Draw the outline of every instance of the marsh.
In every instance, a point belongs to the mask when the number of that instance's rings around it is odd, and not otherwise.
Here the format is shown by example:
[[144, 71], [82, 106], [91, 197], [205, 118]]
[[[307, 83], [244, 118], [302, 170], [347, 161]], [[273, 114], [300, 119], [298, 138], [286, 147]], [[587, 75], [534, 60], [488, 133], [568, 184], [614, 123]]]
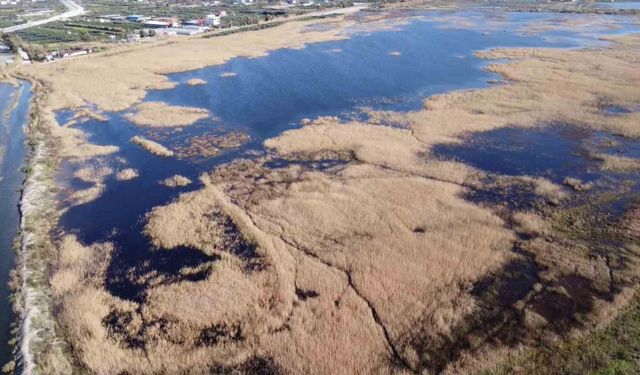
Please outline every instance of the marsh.
[[[388, 11], [286, 24], [266, 30], [159, 46], [26, 69], [25, 73], [59, 95], [46, 97], [42, 110], [62, 161], [55, 175], [57, 208], [51, 265], [52, 310], [64, 343], [59, 351], [33, 352], [34, 362], [48, 371], [78, 367], [97, 373], [204, 373], [211, 372], [326, 373], [466, 373], [499, 370], [505, 360], [599, 329], [632, 302], [637, 280], [638, 242], [632, 210], [637, 198], [638, 112], [612, 112], [609, 108], [635, 108], [640, 98], [637, 69], [639, 41], [634, 17], [528, 13]], [[197, 52], [210, 43], [221, 49], [152, 66], [130, 64], [143, 55], [162, 57], [177, 48]], [[110, 73], [100, 91], [72, 78], [87, 70]], [[591, 189], [569, 189], [567, 177], [595, 187]], [[585, 363], [585, 371], [609, 366], [604, 360]]]

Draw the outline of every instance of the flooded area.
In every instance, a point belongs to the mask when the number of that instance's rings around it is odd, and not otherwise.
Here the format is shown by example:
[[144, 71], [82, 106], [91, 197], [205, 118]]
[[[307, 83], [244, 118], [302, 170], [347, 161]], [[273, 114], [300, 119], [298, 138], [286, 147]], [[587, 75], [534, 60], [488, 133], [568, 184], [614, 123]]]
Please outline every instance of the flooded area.
[[9, 274], [14, 265], [14, 243], [18, 230], [20, 219], [18, 206], [20, 198], [20, 192], [24, 178], [23, 166], [26, 153], [25, 148], [24, 127], [27, 123], [30, 94], [30, 85], [26, 83], [21, 83], [16, 86], [0, 82], [0, 197], [0, 259], [0, 362], [6, 363], [13, 359], [13, 347], [7, 344], [14, 336], [11, 332], [11, 324], [15, 323], [10, 301]]
[[[147, 345], [157, 345], [168, 337], [172, 345], [188, 345], [189, 350], [216, 350], [219, 342], [235, 345], [245, 340], [242, 324], [194, 322], [184, 342], [170, 336], [182, 317], [166, 318], [163, 302], [183, 296], [178, 288], [208, 288], [227, 272], [247, 286], [247, 298], [268, 298], [253, 289], [255, 279], [268, 291], [272, 281], [259, 271], [275, 265], [260, 262], [256, 239], [273, 230], [270, 241], [299, 251], [274, 258], [278, 277], [291, 272], [296, 299], [283, 326], [268, 332], [274, 336], [291, 329], [288, 324], [300, 303], [323, 303], [339, 312], [343, 297], [359, 302], [352, 312], [367, 315], [390, 357], [389, 363], [440, 372], [474, 346], [474, 339], [514, 347], [536, 341], [541, 331], [520, 324], [527, 315], [544, 322], [553, 335], [561, 336], [584, 323], [580, 320], [594, 309], [587, 297], [609, 302], [632, 276], [627, 277], [626, 255], [615, 251], [618, 242], [596, 243], [582, 227], [608, 209], [613, 215], [605, 223], [613, 225], [640, 194], [640, 143], [637, 139], [557, 122], [526, 127], [479, 127], [492, 130], [437, 136], [432, 144], [418, 138], [429, 134], [428, 121], [421, 135], [404, 122], [409, 116], [429, 116], [427, 97], [459, 90], [503, 88], [508, 84], [489, 67], [506, 60], [482, 60], [475, 53], [503, 47], [573, 49], [605, 46], [603, 37], [638, 31], [637, 18], [566, 14], [391, 11], [382, 26], [370, 27], [367, 16], [355, 16], [359, 23], [347, 31], [348, 39], [310, 44], [301, 49], [280, 49], [258, 58], [235, 57], [222, 65], [167, 75], [173, 87], [148, 91], [142, 102], [124, 111], [93, 114], [63, 110], [56, 113], [58, 123], [84, 132], [92, 145], [117, 146], [117, 151], [101, 156], [64, 160], [56, 177], [57, 197], [61, 213], [57, 232], [69, 246], [89, 246], [107, 260], [103, 275], [97, 266], [85, 273], [97, 272], [100, 282], [87, 291], [112, 304], [95, 325], [136, 356]], [[401, 304], [420, 307], [407, 325], [377, 292], [397, 287], [373, 283], [386, 268], [396, 272], [404, 265], [381, 250], [351, 258], [346, 249], [368, 249], [383, 241], [374, 237], [389, 229], [387, 248], [413, 249], [442, 241], [443, 248], [451, 242], [445, 227], [468, 224], [465, 240], [481, 236], [485, 252], [475, 249], [491, 267], [461, 264], [471, 243], [450, 249], [461, 253], [450, 263], [436, 256], [433, 264], [447, 264], [447, 270], [462, 270], [459, 282], [451, 275], [451, 285], [432, 279], [422, 286], [396, 275]], [[319, 128], [339, 135], [318, 140], [321, 145], [341, 142], [341, 127], [363, 129], [362, 122], [368, 126], [361, 148], [312, 149], [305, 158], [263, 146], [265, 141], [292, 131]], [[333, 237], [337, 229], [318, 212], [318, 231], [300, 236], [322, 250], [317, 253], [287, 236], [310, 223], [277, 215], [315, 209], [303, 193], [315, 189], [345, 228], [355, 221], [349, 207], [366, 218], [364, 227]], [[193, 219], [193, 242], [184, 241], [170, 247], [149, 237], [149, 223], [156, 207], [186, 204], [185, 224]], [[439, 294], [448, 291], [457, 316], [450, 320], [451, 336], [432, 337], [430, 322], [419, 315], [431, 308], [419, 298], [435, 301], [423, 291], [432, 284]], [[337, 298], [325, 300], [332, 290], [300, 286], [298, 267], [321, 268], [346, 285]], [[598, 273], [591, 279], [577, 271], [571, 276], [553, 256], [565, 239], [558, 234], [562, 226], [576, 229], [566, 255], [566, 270], [577, 264]], [[406, 190], [399, 196], [396, 222], [388, 223], [384, 201], [393, 189]], [[616, 196], [588, 208], [596, 213], [586, 219], [572, 214], [601, 192]], [[634, 115], [636, 106], [609, 106], [598, 109], [608, 118]], [[454, 174], [465, 166], [482, 172], [481, 181], [470, 183]], [[240, 261], [229, 262], [227, 255], [198, 247], [197, 240], [215, 248], [222, 245]], [[542, 181], [563, 199], [543, 197], [533, 185]], [[220, 189], [205, 175], [218, 167], [227, 192]], [[368, 148], [369, 135], [376, 141], [397, 141], [395, 148]], [[176, 124], [171, 112], [193, 115], [192, 124]], [[242, 366], [270, 363], [270, 357], [243, 359]], [[462, 121], [486, 114], [476, 107], [460, 116]], [[282, 193], [282, 198], [251, 207], [255, 193], [256, 201]], [[442, 164], [453, 168], [444, 179], [436, 174]], [[205, 236], [219, 230], [223, 245]], [[430, 274], [432, 264], [407, 273]], [[550, 214], [547, 232], [538, 214]], [[230, 264], [241, 269], [242, 278], [225, 268]], [[417, 288], [416, 297], [401, 290], [408, 285]], [[246, 240], [242, 231], [254, 230], [254, 238]], [[384, 153], [391, 161], [378, 162], [377, 153]], [[408, 215], [408, 203], [421, 214]], [[155, 219], [167, 225], [171, 214]], [[354, 197], [339, 201], [348, 189]], [[149, 103], [158, 111], [145, 113]], [[330, 260], [335, 247], [339, 261]]]
[[503, 128], [473, 135], [460, 144], [452, 145], [438, 145], [432, 150], [437, 156], [462, 162], [484, 171], [499, 175], [516, 176], [533, 176], [542, 177], [561, 185], [566, 177], [577, 178], [586, 183], [592, 183], [603, 190], [612, 186], [614, 177], [634, 180], [639, 176], [635, 173], [629, 175], [629, 171], [607, 171], [600, 168], [601, 161], [595, 155], [608, 155], [632, 158], [636, 159], [640, 158], [640, 140], [563, 125], [551, 125], [535, 129], [515, 128]]
[[[137, 178], [123, 182], [109, 176], [99, 198], [86, 204], [68, 207], [61, 219], [62, 228], [77, 235], [84, 243], [107, 240], [116, 243], [116, 251], [109, 273], [110, 291], [124, 298], [142, 298], [143, 290], [127, 281], [126, 275], [132, 271], [144, 273], [154, 270], [171, 277], [178, 277], [179, 270], [186, 266], [195, 266], [207, 260], [200, 252], [186, 248], [172, 252], [149, 252], [150, 245], [142, 233], [144, 215], [154, 207], [167, 203], [181, 193], [199, 188], [198, 176], [216, 166], [237, 159], [263, 153], [262, 144], [264, 140], [296, 127], [305, 119], [327, 116], [336, 116], [345, 120], [367, 118], [367, 112], [362, 109], [408, 111], [420, 108], [424, 99], [431, 95], [454, 90], [486, 87], [500, 78], [482, 69], [488, 63], [474, 56], [475, 51], [498, 47], [574, 47], [601, 43], [592, 29], [585, 33], [553, 30], [538, 34], [521, 32], [522, 25], [528, 22], [561, 22], [551, 16], [522, 13], [504, 15], [498, 19], [480, 12], [432, 14], [416, 13], [406, 25], [394, 26], [390, 31], [366, 32], [355, 29], [349, 40], [311, 44], [300, 50], [277, 50], [262, 58], [236, 58], [224, 65], [168, 75], [177, 85], [174, 89], [150, 91], [144, 101], [209, 109], [213, 116], [182, 128], [154, 129], [137, 126], [127, 120], [127, 112], [107, 113], [108, 121], [88, 120], [76, 126], [88, 132], [90, 142], [102, 145], [117, 145], [121, 150], [113, 157], [100, 158], [99, 163], [116, 168], [131, 168], [141, 171]], [[193, 137], [222, 135], [232, 130], [249, 134], [250, 142], [224, 151], [212, 157], [161, 158], [128, 141], [134, 136], [142, 135], [172, 149], [184, 148]], [[67, 190], [85, 188], [87, 183], [71, 178], [73, 170], [67, 165], [59, 177], [63, 196]], [[446, 19], [438, 20], [439, 16], [485, 20], [491, 32], [484, 31], [483, 26], [451, 26]], [[159, 182], [176, 174], [182, 175], [196, 182], [188, 186], [173, 188], [163, 186]], [[603, 28], [600, 33], [619, 33], [633, 26], [630, 20], [623, 20], [619, 29]], [[68, 111], [58, 113], [58, 122], [64, 125], [74, 114]], [[196, 78], [205, 84], [192, 85], [187, 83]], [[549, 166], [541, 163], [538, 170], [526, 172], [541, 172]], [[556, 149], [561, 150], [565, 145], [560, 138]], [[546, 163], [552, 163], [557, 155], [550, 155]], [[499, 166], [508, 173], [509, 163]], [[495, 158], [499, 158], [502, 151], [496, 150]], [[101, 219], [88, 221], [87, 216]]]

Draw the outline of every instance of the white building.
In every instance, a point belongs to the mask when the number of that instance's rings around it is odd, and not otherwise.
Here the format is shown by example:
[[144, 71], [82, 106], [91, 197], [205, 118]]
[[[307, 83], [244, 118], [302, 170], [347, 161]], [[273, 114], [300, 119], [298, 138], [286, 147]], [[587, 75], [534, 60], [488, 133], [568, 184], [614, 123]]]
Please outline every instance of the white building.
[[217, 15], [213, 14], [211, 14], [206, 17], [206, 22], [207, 26], [212, 27], [219, 26], [221, 22], [221, 17]]

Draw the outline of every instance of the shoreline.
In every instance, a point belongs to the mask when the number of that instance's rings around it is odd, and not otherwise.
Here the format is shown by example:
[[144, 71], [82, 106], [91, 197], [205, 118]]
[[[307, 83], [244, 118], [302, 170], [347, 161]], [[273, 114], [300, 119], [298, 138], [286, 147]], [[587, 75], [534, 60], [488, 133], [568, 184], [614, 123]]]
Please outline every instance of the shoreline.
[[1, 288], [3, 300], [1, 321], [3, 325], [1, 329], [4, 346], [2, 352], [1, 367], [6, 365], [8, 370], [14, 363], [18, 331], [17, 325], [20, 319], [14, 308], [13, 301], [16, 286], [12, 283], [19, 251], [17, 242], [20, 232], [21, 213], [19, 208], [25, 176], [23, 170], [26, 163], [27, 145], [25, 130], [30, 100], [29, 88], [30, 84], [26, 81], [19, 81], [13, 80], [6, 82], [0, 80], [1, 84], [12, 87], [13, 91], [2, 114], [3, 134], [2, 155], [0, 155], [0, 164], [2, 171], [0, 182], [4, 199], [3, 203], [2, 222], [3, 227], [1, 235], [5, 254], [0, 263], [2, 278], [5, 282]]
[[41, 83], [28, 77], [16, 75], [16, 78], [30, 82], [32, 86], [32, 96], [30, 101], [28, 122], [25, 126], [25, 139], [26, 155], [24, 163], [27, 171], [22, 187], [19, 205], [20, 217], [20, 224], [17, 236], [19, 247], [16, 257], [14, 280], [18, 280], [19, 289], [14, 290], [13, 304], [16, 315], [19, 319], [18, 325], [20, 334], [16, 337], [19, 349], [16, 353], [15, 359], [17, 367], [27, 374], [32, 373], [37, 367], [37, 357], [41, 355], [45, 349], [50, 352], [52, 363], [63, 363], [67, 361], [62, 354], [64, 345], [55, 331], [56, 323], [51, 311], [50, 292], [47, 287], [50, 257], [46, 254], [54, 249], [51, 238], [58, 214], [55, 204], [53, 178], [60, 160], [56, 153], [56, 146], [39, 113], [42, 99], [47, 94]]

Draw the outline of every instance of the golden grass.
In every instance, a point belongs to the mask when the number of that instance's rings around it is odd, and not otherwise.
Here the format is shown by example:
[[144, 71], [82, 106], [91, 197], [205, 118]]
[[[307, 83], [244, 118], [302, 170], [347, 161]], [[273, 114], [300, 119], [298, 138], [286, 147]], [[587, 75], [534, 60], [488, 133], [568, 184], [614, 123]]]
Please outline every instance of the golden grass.
[[[187, 193], [182, 195], [179, 201], [165, 206], [154, 208], [148, 216], [148, 221], [144, 231], [151, 239], [153, 245], [159, 248], [171, 249], [184, 245], [198, 248], [208, 254], [213, 254], [219, 250], [225, 238], [224, 233], [224, 227], [218, 219], [223, 217], [224, 215], [211, 197], [204, 194]], [[181, 225], [181, 223], [192, 223], [187, 227]], [[201, 220], [208, 216], [212, 218], [209, 220]]]
[[[278, 137], [266, 141], [265, 145], [282, 155], [310, 155], [329, 150], [351, 153], [358, 161], [390, 168], [395, 170], [457, 182], [464, 180], [464, 176], [449, 178], [429, 173], [429, 148], [436, 143], [460, 142], [462, 136], [471, 132], [484, 131], [507, 126], [529, 127], [558, 122], [608, 131], [629, 136], [640, 136], [640, 129], [636, 125], [640, 114], [618, 117], [604, 115], [598, 105], [604, 97], [612, 105], [630, 105], [640, 100], [640, 74], [636, 68], [640, 58], [633, 46], [640, 45], [640, 36], [636, 36], [633, 42], [625, 39], [627, 44], [618, 44], [598, 50], [520, 49], [498, 49], [477, 53], [481, 57], [489, 59], [511, 59], [509, 64], [491, 65], [489, 69], [509, 80], [509, 84], [491, 87], [487, 89], [459, 91], [430, 97], [425, 102], [424, 109], [394, 116], [397, 122], [407, 126], [408, 130], [375, 126], [357, 122], [342, 123], [336, 119], [326, 118], [308, 122], [309, 126], [286, 132]], [[538, 188], [539, 193], [552, 194], [549, 184]], [[552, 188], [555, 194], [563, 194], [556, 188]]]
[[188, 178], [184, 176], [179, 175], [175, 175], [170, 177], [169, 177], [160, 182], [162, 183], [161, 184], [172, 188], [179, 187], [183, 187], [188, 185], [192, 183], [192, 181]]
[[538, 177], [534, 179], [535, 188], [534, 193], [540, 196], [554, 201], [559, 202], [567, 198], [568, 194], [562, 187], [556, 184], [545, 178]]
[[567, 177], [563, 179], [563, 184], [571, 188], [575, 191], [582, 192], [582, 191], [586, 191], [591, 189], [593, 185], [592, 183], [585, 183], [580, 180], [581, 179], [571, 177]]
[[163, 157], [170, 157], [174, 155], [173, 151], [158, 143], [145, 138], [140, 136], [135, 136], [131, 138], [131, 142], [135, 143], [151, 153]]
[[546, 225], [544, 219], [538, 215], [534, 213], [528, 212], [516, 212], [511, 216], [517, 232], [533, 236], [536, 236], [544, 234], [546, 230]]
[[130, 114], [124, 115], [128, 120], [137, 125], [162, 128], [163, 127], [175, 127], [191, 125], [197, 121], [210, 117], [209, 111], [205, 109], [179, 106], [172, 106], [162, 102], [145, 102], [135, 107], [135, 112]]
[[188, 85], [192, 86], [205, 85], [207, 82], [204, 80], [199, 78], [195, 78], [193, 79], [189, 79], [187, 82]]
[[81, 205], [91, 202], [95, 200], [101, 196], [105, 188], [105, 186], [101, 181], [93, 186], [88, 188], [76, 190], [69, 196], [69, 199], [74, 206]]
[[629, 157], [622, 156], [618, 155], [614, 155], [602, 153], [598, 153], [596, 154], [592, 154], [592, 157], [602, 162], [601, 167], [602, 170], [609, 171], [623, 172], [628, 171], [640, 170], [640, 159]]
[[135, 169], [131, 168], [127, 168], [120, 171], [116, 174], [116, 179], [119, 181], [126, 181], [131, 180], [138, 177], [139, 175], [138, 171]]
[[113, 169], [107, 166], [97, 165], [92, 164], [81, 168], [74, 172], [74, 177], [79, 179], [85, 182], [91, 182], [96, 183], [104, 180], [109, 175], [113, 174]]
[[75, 161], [82, 161], [99, 156], [109, 155], [119, 151], [118, 146], [107, 146], [91, 144], [87, 141], [86, 136], [81, 130], [66, 126], [65, 127], [58, 125], [54, 114], [48, 109], [42, 108], [40, 112], [43, 123], [50, 127], [51, 136], [58, 140], [61, 154]]
[[219, 154], [221, 149], [226, 149], [237, 148], [247, 143], [252, 139], [249, 135], [243, 132], [235, 131], [219, 135], [206, 134], [190, 138], [184, 145], [180, 145], [175, 148], [176, 155], [181, 158], [203, 157], [207, 158], [215, 156]]
[[518, 177], [518, 179], [533, 186], [533, 192], [537, 195], [543, 198], [548, 202], [557, 205], [569, 197], [569, 195], [565, 189], [561, 186], [543, 177], [521, 176], [523, 177]]
[[104, 181], [107, 177], [112, 175], [114, 172], [112, 168], [97, 161], [86, 165], [80, 168], [74, 172], [74, 177], [84, 182], [91, 183], [93, 186], [86, 188], [73, 191], [68, 198], [72, 205], [81, 205], [93, 201], [101, 196], [105, 188]]
[[[102, 277], [110, 249], [108, 245], [81, 246], [72, 237], [62, 242], [60, 260], [51, 280], [61, 304], [59, 320], [74, 347], [78, 360], [94, 373], [211, 373], [215, 364], [238, 369], [252, 357], [269, 358], [283, 373], [392, 373], [392, 359], [418, 370], [428, 359], [428, 345], [455, 340], [458, 328], [480, 307], [472, 292], [473, 285], [496, 272], [517, 256], [511, 250], [517, 238], [497, 213], [464, 200], [465, 185], [477, 183], [479, 172], [459, 163], [434, 159], [429, 148], [441, 142], [460, 142], [464, 134], [506, 126], [531, 126], [558, 121], [631, 135], [640, 135], [632, 116], [614, 120], [602, 115], [596, 104], [603, 97], [613, 104], [626, 105], [639, 99], [637, 40], [603, 50], [495, 50], [482, 54], [486, 58], [513, 58], [513, 63], [490, 67], [512, 82], [482, 90], [456, 92], [428, 98], [424, 109], [401, 115], [405, 130], [352, 121], [345, 124], [329, 117], [264, 142], [280, 156], [319, 158], [328, 155], [349, 156], [354, 163], [325, 173], [294, 166], [271, 171], [256, 161], [239, 161], [202, 178], [205, 186], [149, 213], [144, 231], [160, 252], [188, 245], [220, 259], [200, 266], [211, 271], [201, 281], [149, 282], [146, 299], [139, 304], [122, 301], [106, 293]], [[185, 59], [172, 59], [176, 45], [148, 48], [143, 59], [140, 50], [29, 69], [29, 73], [48, 79], [60, 95], [49, 102], [51, 107], [64, 107], [86, 99], [104, 108], [125, 108], [143, 96], [145, 86], [167, 82], [155, 73], [199, 68], [238, 55], [259, 56], [271, 47], [302, 46], [305, 41], [339, 39], [338, 29], [299, 36], [302, 24], [292, 23], [263, 32], [218, 38], [219, 47], [213, 53], [207, 40], [189, 39], [178, 44]], [[536, 236], [528, 249], [544, 267], [543, 281], [575, 274], [590, 278], [600, 291], [609, 279], [605, 261], [572, 248], [569, 252], [540, 235], [548, 229], [540, 217], [523, 212], [512, 215], [516, 230]], [[560, 197], [566, 192], [546, 180], [534, 180], [536, 195]], [[252, 262], [230, 251], [240, 242], [254, 247], [259, 267], [250, 269]], [[139, 136], [131, 140], [152, 152], [169, 157], [173, 151]], [[104, 93], [85, 82], [75, 82], [79, 74], [105, 78]], [[115, 311], [122, 328], [108, 328], [104, 319]], [[145, 342], [145, 351], [126, 345], [131, 337]], [[139, 61], [163, 61], [152, 68]], [[540, 322], [530, 315], [526, 322]], [[148, 280], [162, 275], [143, 275]], [[70, 253], [65, 248], [83, 248]]]

